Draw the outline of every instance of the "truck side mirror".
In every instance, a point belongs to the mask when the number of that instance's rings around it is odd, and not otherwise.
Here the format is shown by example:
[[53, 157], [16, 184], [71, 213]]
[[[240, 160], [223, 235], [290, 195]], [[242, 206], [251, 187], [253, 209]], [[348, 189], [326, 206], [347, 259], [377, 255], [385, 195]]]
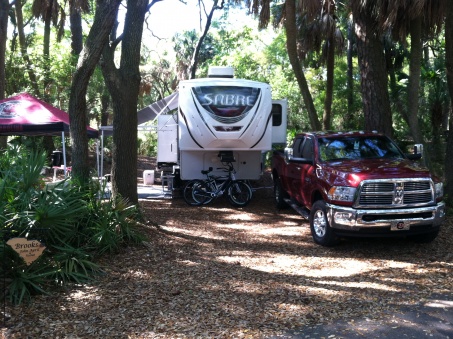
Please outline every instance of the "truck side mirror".
[[415, 144], [413, 148], [413, 153], [411, 154], [406, 154], [407, 157], [411, 160], [420, 160], [423, 156], [423, 144]]
[[284, 150], [285, 160], [288, 162], [292, 160], [293, 158], [293, 148], [287, 147]]

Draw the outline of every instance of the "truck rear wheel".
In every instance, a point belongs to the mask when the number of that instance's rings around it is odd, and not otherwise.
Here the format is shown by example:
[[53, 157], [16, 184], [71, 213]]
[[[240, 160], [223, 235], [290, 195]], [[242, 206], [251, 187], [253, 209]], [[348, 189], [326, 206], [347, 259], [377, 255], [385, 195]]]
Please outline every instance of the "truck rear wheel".
[[283, 189], [280, 179], [277, 176], [274, 181], [274, 195], [276, 206], [277, 208], [281, 209], [289, 207], [285, 199], [289, 198], [289, 196]]
[[326, 205], [323, 200], [317, 200], [312, 207], [309, 218], [311, 231], [314, 242], [320, 245], [328, 247], [337, 244], [339, 240], [335, 234], [330, 226], [327, 218]]

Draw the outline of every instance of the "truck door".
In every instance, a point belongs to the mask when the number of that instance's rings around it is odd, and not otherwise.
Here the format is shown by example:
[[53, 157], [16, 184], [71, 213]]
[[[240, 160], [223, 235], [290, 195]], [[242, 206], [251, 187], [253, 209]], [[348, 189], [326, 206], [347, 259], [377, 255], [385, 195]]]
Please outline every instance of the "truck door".
[[[286, 186], [286, 190], [290, 193], [292, 197], [298, 199], [299, 193], [295, 185], [299, 180], [300, 171], [299, 164], [292, 162], [288, 162], [287, 167], [287, 171], [286, 175], [287, 179]], [[297, 159], [301, 157], [302, 146], [305, 140], [305, 136], [299, 136], [294, 140], [293, 145], [293, 150], [292, 157]]]
[[[298, 147], [297, 151], [293, 148], [293, 156], [297, 161], [288, 164], [291, 178], [291, 184], [292, 196], [300, 203], [304, 205], [310, 200], [312, 173], [314, 167], [310, 161], [312, 161], [314, 156], [313, 145], [313, 140], [308, 136], [300, 140], [298, 146], [295, 142], [294, 146]], [[297, 162], [298, 158], [301, 162]]]

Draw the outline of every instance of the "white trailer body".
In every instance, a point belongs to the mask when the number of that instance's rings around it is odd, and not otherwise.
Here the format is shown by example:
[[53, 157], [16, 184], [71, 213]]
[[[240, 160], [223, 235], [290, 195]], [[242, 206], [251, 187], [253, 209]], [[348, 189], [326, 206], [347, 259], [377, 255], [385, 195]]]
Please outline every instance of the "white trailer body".
[[[232, 154], [235, 160], [233, 164], [237, 172], [236, 177], [240, 179], [258, 180], [263, 172], [263, 154], [272, 149], [272, 143], [284, 144], [286, 140], [286, 100], [272, 102], [270, 85], [264, 83], [240, 79], [220, 77], [181, 81], [179, 86], [178, 111], [176, 121], [167, 115], [158, 116], [158, 165], [168, 165], [173, 164], [179, 166], [181, 180], [190, 180], [204, 177], [200, 171], [212, 167], [215, 173], [217, 168], [222, 166], [222, 160], [219, 154]], [[177, 153], [174, 152], [175, 140], [177, 145]]]

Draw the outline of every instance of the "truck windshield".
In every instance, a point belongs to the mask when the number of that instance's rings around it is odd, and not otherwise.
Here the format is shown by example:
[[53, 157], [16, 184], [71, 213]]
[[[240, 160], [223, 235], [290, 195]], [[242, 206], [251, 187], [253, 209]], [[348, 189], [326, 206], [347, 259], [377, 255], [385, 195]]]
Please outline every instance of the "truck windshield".
[[318, 141], [320, 159], [323, 161], [333, 161], [343, 159], [358, 159], [381, 158], [404, 158], [404, 156], [398, 148], [392, 141], [385, 137], [379, 136], [339, 136], [337, 137], [319, 138]]

